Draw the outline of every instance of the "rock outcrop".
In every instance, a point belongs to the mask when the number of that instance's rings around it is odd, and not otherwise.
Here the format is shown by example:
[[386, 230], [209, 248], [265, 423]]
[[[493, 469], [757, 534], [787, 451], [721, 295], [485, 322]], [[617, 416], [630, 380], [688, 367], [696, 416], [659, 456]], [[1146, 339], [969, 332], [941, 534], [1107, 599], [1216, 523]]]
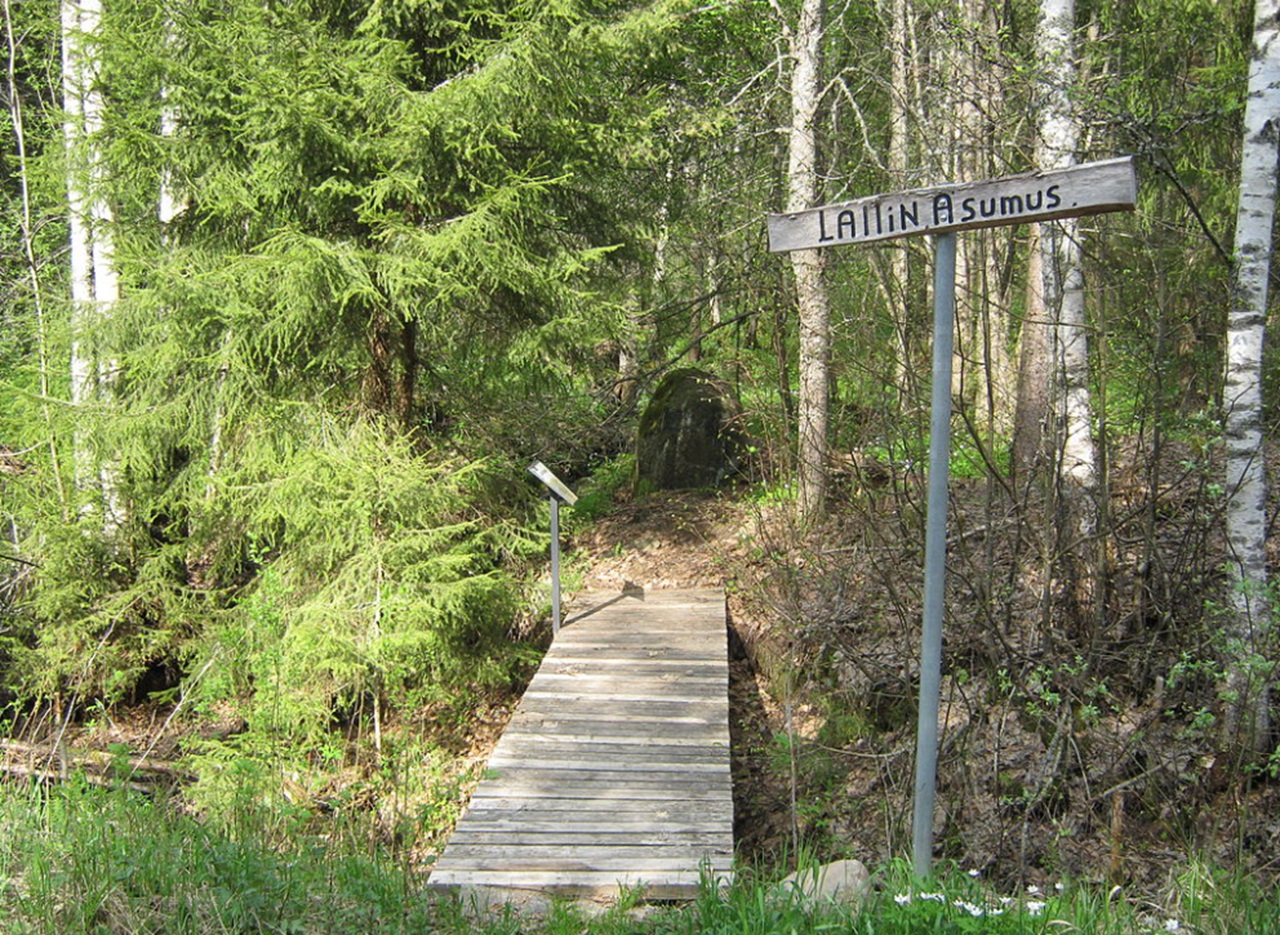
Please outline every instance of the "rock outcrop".
[[662, 380], [641, 417], [637, 435], [635, 488], [639, 495], [650, 491], [719, 487], [738, 474], [745, 448], [744, 438], [738, 423], [741, 412], [727, 383], [704, 371], [688, 368], [673, 371]]

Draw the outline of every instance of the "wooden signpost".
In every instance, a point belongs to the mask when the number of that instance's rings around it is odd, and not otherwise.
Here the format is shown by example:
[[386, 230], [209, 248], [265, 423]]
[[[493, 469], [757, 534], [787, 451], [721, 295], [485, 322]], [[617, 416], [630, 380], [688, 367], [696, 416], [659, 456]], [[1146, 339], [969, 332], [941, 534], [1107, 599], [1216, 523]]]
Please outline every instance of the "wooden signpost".
[[913, 830], [913, 867], [918, 878], [931, 874], [933, 814], [935, 806], [950, 445], [951, 376], [955, 299], [956, 231], [1133, 209], [1136, 203], [1136, 174], [1132, 156], [1054, 170], [873, 196], [796, 212], [768, 215], [769, 249], [774, 252], [869, 243], [910, 235], [935, 234], [934, 328], [923, 620]]
[[873, 196], [792, 213], [768, 216], [769, 248], [771, 252], [873, 242], [910, 235], [934, 234], [1132, 209], [1136, 199], [1136, 179], [1132, 156], [1049, 171]]

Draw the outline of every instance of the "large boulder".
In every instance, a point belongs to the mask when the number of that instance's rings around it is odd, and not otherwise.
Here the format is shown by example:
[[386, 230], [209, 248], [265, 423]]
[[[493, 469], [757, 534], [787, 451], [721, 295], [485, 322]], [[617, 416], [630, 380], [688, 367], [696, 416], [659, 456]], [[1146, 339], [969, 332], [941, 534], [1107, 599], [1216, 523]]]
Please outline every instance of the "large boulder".
[[704, 371], [690, 368], [672, 371], [662, 380], [641, 417], [637, 433], [636, 462], [636, 492], [641, 493], [658, 490], [718, 487], [738, 473], [744, 449], [744, 439], [737, 422], [741, 412], [727, 383]]

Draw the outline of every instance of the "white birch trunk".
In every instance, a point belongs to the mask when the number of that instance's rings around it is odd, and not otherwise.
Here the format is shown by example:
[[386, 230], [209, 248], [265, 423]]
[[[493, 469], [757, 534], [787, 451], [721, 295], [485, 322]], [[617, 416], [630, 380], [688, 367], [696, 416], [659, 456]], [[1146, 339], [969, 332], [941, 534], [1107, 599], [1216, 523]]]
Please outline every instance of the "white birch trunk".
[[1256, 0], [1253, 51], [1244, 121], [1239, 203], [1235, 232], [1233, 284], [1228, 321], [1224, 395], [1224, 434], [1226, 450], [1226, 527], [1231, 577], [1230, 613], [1226, 643], [1226, 704], [1223, 739], [1228, 746], [1242, 744], [1251, 749], [1266, 740], [1269, 725], [1266, 678], [1253, 663], [1268, 649], [1269, 609], [1266, 598], [1265, 509], [1266, 490], [1262, 428], [1262, 363], [1275, 206], [1280, 110], [1280, 0]]
[[[65, 116], [64, 139], [67, 156], [67, 182], [72, 310], [71, 315], [71, 403], [80, 414], [105, 401], [116, 368], [113, 361], [103, 358], [93, 345], [93, 335], [119, 298], [119, 284], [115, 266], [111, 228], [114, 218], [110, 203], [102, 196], [106, 176], [95, 138], [103, 127], [103, 98], [97, 84], [98, 66], [87, 43], [100, 27], [102, 9], [100, 0], [63, 0], [61, 11], [63, 83]], [[75, 457], [75, 481], [82, 492], [95, 491], [101, 496], [103, 529], [110, 534], [124, 517], [113, 465], [93, 452], [83, 428], [77, 434]]]
[[[827, 489], [827, 429], [829, 406], [830, 317], [828, 292], [825, 277], [826, 256], [821, 249], [795, 251], [790, 256], [796, 284], [800, 331], [799, 354], [800, 385], [798, 447], [798, 499], [801, 515], [807, 518], [817, 517], [822, 511]], [[787, 211], [798, 211], [816, 206], [818, 197], [816, 120], [821, 94], [821, 43], [823, 35], [824, 0], [803, 0], [799, 21], [788, 37], [792, 59]]]
[[[81, 140], [84, 134], [84, 90], [86, 83], [83, 44], [82, 8], [75, 0], [64, 0], [61, 7], [62, 54], [64, 106], [64, 139], [67, 156], [67, 177], [72, 340], [71, 347], [71, 404], [78, 410], [90, 399], [93, 373], [89, 355], [84, 345], [85, 318], [93, 304], [93, 280], [92, 251], [87, 210], [88, 196], [85, 190]], [[77, 444], [77, 483], [83, 485], [83, 465], [87, 457]]]
[[[1059, 472], [1082, 536], [1092, 536], [1097, 526], [1096, 498], [1098, 482], [1091, 423], [1087, 332], [1078, 224], [1074, 218], [1042, 225], [1041, 235], [1045, 306], [1053, 322], [1053, 342], [1057, 385], [1057, 422], [1061, 426]], [[1064, 168], [1075, 164], [1080, 129], [1072, 111], [1068, 92], [1076, 73], [1074, 45], [1075, 0], [1041, 0], [1037, 46], [1038, 58], [1044, 68], [1042, 114], [1037, 160], [1040, 169]]]
[[[186, 208], [186, 204], [176, 194], [171, 167], [167, 166], [162, 171], [157, 203], [157, 215], [163, 233], [168, 236], [167, 227], [180, 216]], [[164, 101], [161, 113], [160, 134], [166, 140], [171, 139], [176, 133], [178, 126], [178, 116], [175, 108], [168, 100], [169, 95], [167, 87], [161, 89], [161, 96]]]
[[1030, 229], [1024, 314], [1018, 337], [1017, 377], [1012, 464], [1015, 476], [1026, 477], [1036, 475], [1045, 453], [1045, 431], [1049, 413], [1053, 373], [1051, 349], [1051, 330], [1044, 301], [1043, 254], [1038, 224]]

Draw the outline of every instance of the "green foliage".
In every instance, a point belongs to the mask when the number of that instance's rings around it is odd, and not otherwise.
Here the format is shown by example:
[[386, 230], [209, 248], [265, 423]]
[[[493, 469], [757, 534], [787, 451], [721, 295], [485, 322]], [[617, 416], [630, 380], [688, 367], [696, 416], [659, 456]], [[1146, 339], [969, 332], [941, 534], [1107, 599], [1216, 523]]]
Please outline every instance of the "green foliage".
[[224, 475], [227, 486], [253, 488], [250, 504], [237, 503], [235, 519], [246, 524], [243, 541], [255, 542], [265, 565], [250, 596], [214, 630], [188, 665], [193, 672], [207, 665], [217, 674], [206, 679], [199, 692], [207, 703], [254, 688], [254, 726], [285, 736], [324, 732], [333, 713], [352, 710], [371, 697], [376, 704], [426, 686], [446, 697], [466, 685], [482, 687], [505, 683], [512, 658], [506, 638], [517, 613], [517, 586], [503, 566], [523, 557], [536, 540], [509, 523], [492, 527], [474, 512], [493, 482], [482, 464], [455, 466], [414, 454], [407, 439], [388, 439], [368, 424], [339, 437], [326, 433], [292, 453], [266, 477], [251, 463]]
[[578, 500], [571, 509], [564, 514], [569, 529], [584, 528], [597, 518], [607, 512], [613, 506], [618, 495], [629, 490], [634, 476], [635, 464], [635, 454], [628, 452], [606, 461], [595, 468], [591, 475], [576, 486]]

